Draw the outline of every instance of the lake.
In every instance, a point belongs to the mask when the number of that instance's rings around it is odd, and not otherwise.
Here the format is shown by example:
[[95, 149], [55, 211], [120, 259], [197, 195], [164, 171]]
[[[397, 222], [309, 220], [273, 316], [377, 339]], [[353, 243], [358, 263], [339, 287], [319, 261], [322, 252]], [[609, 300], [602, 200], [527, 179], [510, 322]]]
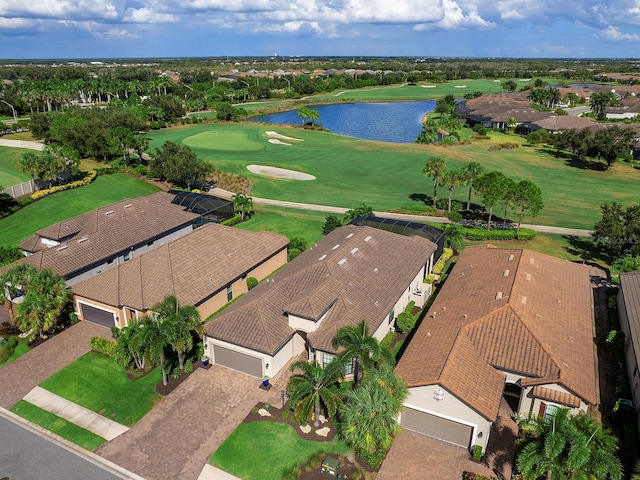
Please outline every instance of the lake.
[[[364, 139], [395, 143], [414, 143], [422, 128], [421, 119], [435, 108], [436, 101], [422, 101], [416, 102], [358, 103], [351, 103], [309, 106], [318, 111], [321, 117], [316, 121], [329, 131], [337, 134]], [[297, 110], [283, 112], [260, 116], [251, 118], [251, 121], [275, 124], [289, 124], [300, 125], [302, 120], [297, 114]]]

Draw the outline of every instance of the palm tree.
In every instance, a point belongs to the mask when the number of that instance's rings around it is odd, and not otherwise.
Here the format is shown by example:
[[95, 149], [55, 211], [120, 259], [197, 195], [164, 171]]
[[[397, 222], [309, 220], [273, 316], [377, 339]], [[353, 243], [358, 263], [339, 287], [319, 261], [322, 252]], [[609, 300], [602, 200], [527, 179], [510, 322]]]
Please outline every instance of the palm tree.
[[312, 126], [315, 126], [315, 121], [319, 119], [320, 117], [319, 111], [316, 109], [311, 109], [310, 107], [307, 111], [307, 115], [310, 120], [311, 120], [312, 124]]
[[143, 336], [142, 340], [147, 350], [147, 355], [151, 362], [161, 365], [163, 385], [167, 385], [168, 381], [166, 367], [166, 359], [165, 348], [171, 344], [172, 338], [172, 334], [169, 323], [164, 321], [160, 316], [153, 312], [150, 316], [144, 319], [142, 328]]
[[517, 468], [525, 480], [536, 480], [543, 476], [548, 480], [563, 479], [585, 479], [620, 480], [622, 476], [622, 468], [619, 460], [615, 455], [618, 449], [616, 438], [590, 417], [584, 414], [571, 416], [568, 409], [559, 408], [548, 418], [527, 419], [521, 422], [521, 428], [525, 433], [526, 443], [516, 459]]
[[232, 196], [232, 200], [234, 205], [234, 212], [241, 212], [241, 219], [244, 220], [246, 214], [250, 214], [253, 210], [253, 198], [249, 197], [244, 194], [240, 192]]
[[618, 103], [615, 95], [611, 92], [604, 92], [598, 93], [596, 92], [591, 95], [590, 99], [591, 111], [597, 120], [604, 120], [606, 117], [606, 107], [609, 106], [615, 105]]
[[423, 170], [423, 173], [429, 177], [433, 176], [433, 189], [433, 208], [436, 209], [437, 207], [437, 188], [438, 184], [441, 180], [446, 170], [446, 164], [444, 158], [439, 156], [435, 156], [437, 157], [432, 157], [427, 161]]
[[166, 296], [162, 302], [153, 307], [153, 311], [157, 313], [167, 323], [166, 328], [171, 332], [170, 339], [170, 344], [173, 350], [178, 354], [179, 370], [184, 370], [184, 354], [190, 351], [193, 347], [193, 337], [192, 332], [195, 333], [200, 337], [205, 334], [198, 310], [192, 306], [180, 306], [175, 296]]
[[17, 324], [22, 331], [37, 330], [40, 336], [44, 338], [44, 332], [55, 326], [66, 307], [72, 299], [72, 293], [67, 287], [64, 279], [50, 270], [44, 269], [39, 271], [29, 279], [28, 290], [23, 301], [18, 306]]
[[385, 363], [378, 369], [374, 369], [367, 373], [360, 387], [346, 393], [344, 406], [340, 411], [340, 422], [337, 427], [341, 435], [349, 445], [366, 458], [370, 455], [390, 448], [394, 437], [400, 430], [397, 418], [408, 393], [407, 389], [402, 380], [396, 376], [391, 363]]
[[462, 183], [469, 186], [467, 205], [466, 209], [469, 210], [470, 208], [471, 199], [474, 181], [478, 178], [483, 174], [484, 170], [483, 166], [478, 162], [468, 162], [463, 168], [461, 173], [462, 179]]
[[19, 264], [12, 267], [1, 276], [0, 277], [0, 285], [2, 285], [4, 292], [4, 302], [11, 318], [14, 319], [13, 302], [10, 300], [21, 295], [25, 295], [31, 279], [37, 272], [31, 265], [25, 264]]
[[446, 186], [448, 190], [448, 212], [451, 213], [452, 196], [454, 189], [462, 183], [462, 177], [460, 172], [455, 170], [446, 170], [443, 175], [441, 181], [441, 186]]
[[369, 334], [366, 321], [362, 320], [357, 326], [346, 326], [339, 329], [336, 333], [333, 343], [333, 348], [345, 348], [338, 356], [343, 365], [348, 361], [355, 360], [354, 371], [354, 383], [358, 384], [358, 374], [361, 364], [363, 371], [372, 368], [376, 363], [382, 359], [385, 353], [384, 349], [379, 344], [378, 340]]
[[335, 358], [323, 368], [315, 359], [312, 363], [302, 360], [296, 361], [291, 367], [291, 371], [301, 370], [300, 374], [290, 378], [285, 389], [290, 397], [291, 404], [295, 406], [294, 415], [298, 422], [307, 422], [313, 411], [314, 417], [314, 426], [319, 426], [320, 409], [323, 405], [329, 417], [333, 417], [337, 411], [340, 401], [335, 392], [331, 387], [338, 383], [344, 376], [344, 364], [339, 358]]
[[146, 346], [144, 342], [143, 322], [139, 322], [132, 320], [129, 325], [124, 327], [119, 330], [117, 341], [116, 356], [126, 367], [132, 360], [136, 368], [144, 370], [146, 357]]

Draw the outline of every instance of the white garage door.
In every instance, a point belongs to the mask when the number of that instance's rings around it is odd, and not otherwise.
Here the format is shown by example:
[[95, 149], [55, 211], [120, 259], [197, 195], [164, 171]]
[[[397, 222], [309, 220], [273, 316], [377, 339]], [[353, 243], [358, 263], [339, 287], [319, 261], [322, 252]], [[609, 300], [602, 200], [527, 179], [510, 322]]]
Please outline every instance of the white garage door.
[[82, 316], [85, 320], [105, 326], [109, 328], [115, 326], [115, 320], [113, 312], [106, 311], [80, 302], [81, 312], [82, 310]]
[[466, 425], [447, 419], [423, 412], [411, 408], [405, 407], [402, 416], [402, 424], [404, 428], [450, 443], [466, 448], [470, 447], [473, 427]]
[[262, 377], [262, 359], [229, 349], [218, 345], [214, 345], [214, 359], [215, 363], [253, 376], [258, 377]]

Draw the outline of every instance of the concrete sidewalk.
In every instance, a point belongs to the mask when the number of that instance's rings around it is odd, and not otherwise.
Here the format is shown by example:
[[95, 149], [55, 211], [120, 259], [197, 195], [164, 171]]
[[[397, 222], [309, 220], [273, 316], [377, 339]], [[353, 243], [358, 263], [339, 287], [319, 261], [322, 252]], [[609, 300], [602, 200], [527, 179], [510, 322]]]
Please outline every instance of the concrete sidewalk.
[[109, 441], [115, 438], [129, 430], [129, 428], [111, 420], [46, 390], [36, 385], [23, 399], [28, 402], [67, 420]]
[[232, 475], [220, 469], [209, 464], [205, 464], [205, 465], [197, 480], [240, 480], [239, 478]]

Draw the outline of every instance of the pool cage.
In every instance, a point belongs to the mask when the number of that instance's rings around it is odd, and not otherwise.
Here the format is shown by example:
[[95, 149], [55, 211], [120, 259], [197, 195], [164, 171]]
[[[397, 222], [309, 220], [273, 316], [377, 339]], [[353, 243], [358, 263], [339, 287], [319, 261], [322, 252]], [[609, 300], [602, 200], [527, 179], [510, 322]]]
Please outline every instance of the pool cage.
[[234, 216], [234, 207], [231, 201], [214, 196], [205, 194], [171, 190], [169, 193], [176, 194], [171, 203], [184, 206], [186, 210], [200, 215], [194, 222], [194, 226], [198, 227], [208, 223], [219, 223]]
[[356, 218], [349, 222], [350, 225], [363, 226], [367, 226], [407, 236], [417, 235], [427, 239], [434, 243], [437, 247], [434, 256], [434, 264], [441, 257], [445, 244], [445, 234], [444, 229], [440, 229], [432, 226], [420, 223], [372, 216], [362, 216]]

